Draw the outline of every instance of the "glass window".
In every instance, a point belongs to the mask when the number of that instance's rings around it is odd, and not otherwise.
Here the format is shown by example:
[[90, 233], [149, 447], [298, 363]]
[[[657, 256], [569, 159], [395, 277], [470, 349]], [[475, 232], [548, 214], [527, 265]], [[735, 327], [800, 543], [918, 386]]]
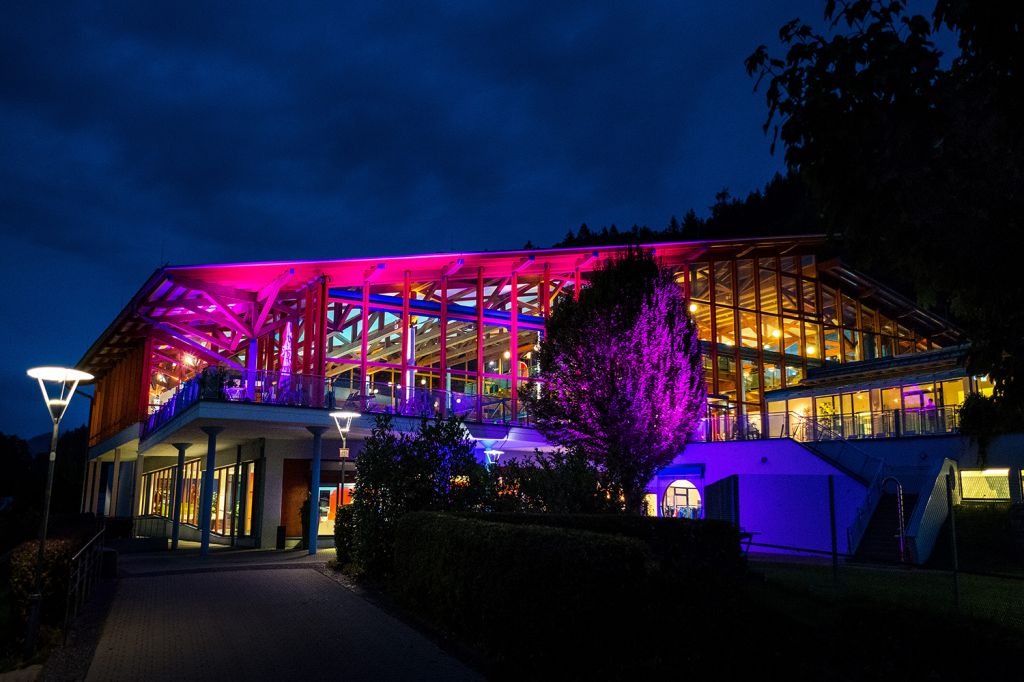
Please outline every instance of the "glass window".
[[826, 327], [823, 334], [824, 340], [824, 353], [826, 361], [840, 362], [842, 355], [840, 345], [839, 329]]
[[805, 372], [802, 366], [798, 365], [788, 365], [787, 363], [785, 372], [786, 374], [786, 386], [788, 387], [797, 385], [801, 383], [805, 375]]
[[756, 361], [743, 359], [742, 362], [742, 390], [739, 396], [739, 402], [754, 403], [759, 404], [761, 396], [760, 384], [761, 386], [760, 375]]
[[707, 302], [710, 301], [710, 290], [708, 268], [708, 263], [692, 263], [690, 267], [691, 297], [694, 300]]
[[777, 353], [780, 352], [782, 341], [782, 332], [780, 322], [778, 318], [762, 315], [762, 344], [765, 351]]
[[965, 399], [965, 379], [958, 379], [956, 380], [941, 382], [941, 401], [943, 405], [951, 407], [960, 405]]
[[740, 309], [739, 314], [741, 344], [743, 348], [757, 348], [757, 314]]
[[986, 500], [1001, 500], [1010, 499], [1009, 476], [1009, 469], [989, 469], [985, 470], [960, 470], [961, 488], [961, 494], [964, 499]]
[[735, 399], [737, 387], [736, 366], [736, 362], [734, 356], [720, 354], [717, 356], [718, 370], [718, 384], [717, 393]]
[[772, 270], [768, 270], [762, 268], [760, 272], [760, 311], [763, 313], [778, 313], [778, 304], [775, 278], [777, 274]]
[[826, 325], [838, 325], [838, 311], [835, 291], [827, 287], [821, 286], [822, 306], [822, 316], [823, 320]]
[[812, 255], [806, 255], [801, 257], [801, 263], [802, 273], [805, 278], [812, 278], [816, 277], [815, 257]]
[[755, 293], [757, 285], [753, 261], [749, 259], [742, 259], [737, 262], [737, 282], [738, 300], [737, 304], [741, 307], [751, 310], [756, 310], [756, 304]]
[[805, 322], [804, 326], [805, 342], [804, 353], [806, 357], [820, 359], [822, 356], [822, 348], [819, 337], [819, 328], [818, 324]]
[[818, 313], [817, 309], [816, 286], [814, 282], [805, 280], [802, 284], [803, 298], [803, 311], [806, 316], [810, 316], [817, 317]]
[[723, 305], [734, 305], [733, 291], [732, 264], [730, 260], [723, 262], [718, 262], [714, 263], [716, 288], [715, 289], [715, 303]]
[[844, 362], [853, 362], [863, 359], [863, 350], [861, 346], [861, 333], [856, 330], [847, 328], [843, 330], [844, 344]]
[[691, 314], [697, 325], [699, 338], [700, 340], [712, 342], [711, 323], [711, 306], [707, 303], [693, 301], [690, 305]]
[[800, 306], [800, 292], [796, 278], [788, 275], [782, 275], [780, 278], [782, 307], [783, 311], [795, 314], [799, 312]]
[[799, 272], [798, 259], [795, 257], [788, 256], [780, 258], [780, 264], [781, 270], [785, 273], [798, 274]]
[[736, 346], [735, 323], [735, 312], [731, 309], [716, 306], [715, 312], [716, 334], [716, 342], [728, 346]]
[[765, 391], [769, 391], [778, 389], [782, 387], [781, 370], [778, 363], [772, 362], [766, 360], [764, 364], [764, 377], [763, 386]]
[[801, 324], [799, 320], [788, 318], [783, 318], [783, 322], [782, 347], [785, 354], [790, 355], [799, 356], [801, 352], [801, 334], [800, 332]]

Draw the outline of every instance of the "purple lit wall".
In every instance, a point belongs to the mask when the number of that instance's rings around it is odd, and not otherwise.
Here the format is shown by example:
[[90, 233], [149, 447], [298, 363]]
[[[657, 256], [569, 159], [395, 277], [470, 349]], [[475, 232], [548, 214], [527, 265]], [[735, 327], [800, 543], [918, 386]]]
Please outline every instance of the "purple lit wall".
[[733, 475], [739, 476], [740, 524], [746, 531], [756, 533], [755, 542], [829, 551], [830, 545], [827, 475], [833, 475], [836, 495], [837, 536], [840, 552], [847, 549], [847, 528], [855, 521], [858, 508], [866, 500], [866, 487], [801, 445], [789, 440], [769, 440], [690, 444], [665, 472], [687, 465], [703, 468], [703, 475], [680, 476], [669, 473], [656, 475], [648, 490], [658, 495], [659, 509], [667, 488], [677, 479], [686, 478], [696, 486], [703, 501], [706, 486]]

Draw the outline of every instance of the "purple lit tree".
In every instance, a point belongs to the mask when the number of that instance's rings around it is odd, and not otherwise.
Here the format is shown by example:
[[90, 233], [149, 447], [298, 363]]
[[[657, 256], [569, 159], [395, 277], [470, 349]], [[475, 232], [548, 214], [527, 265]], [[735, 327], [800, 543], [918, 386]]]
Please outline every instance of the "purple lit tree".
[[554, 305], [539, 353], [540, 373], [543, 383], [531, 391], [528, 399], [537, 427], [551, 442], [585, 452], [605, 473], [624, 498], [626, 511], [638, 514], [646, 487], [655, 473], [684, 449], [686, 438], [699, 423], [707, 401], [697, 327], [689, 315], [683, 292], [671, 273], [660, 269], [651, 251], [632, 249], [593, 274], [590, 284], [580, 291], [578, 302], [564, 296]]

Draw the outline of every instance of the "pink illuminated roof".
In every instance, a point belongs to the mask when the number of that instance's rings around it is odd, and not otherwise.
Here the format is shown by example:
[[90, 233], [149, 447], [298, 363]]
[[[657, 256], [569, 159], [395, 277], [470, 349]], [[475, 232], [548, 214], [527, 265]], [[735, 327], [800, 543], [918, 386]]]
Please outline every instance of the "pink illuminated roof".
[[[608, 246], [483, 252], [439, 253], [309, 261], [275, 261], [162, 267], [155, 272], [86, 353], [78, 366], [90, 371], [102, 373], [156, 326], [174, 327], [175, 321], [197, 312], [223, 322], [226, 329], [238, 324], [232, 303], [215, 311], [209, 301], [215, 298], [252, 305], [289, 288], [297, 289], [323, 276], [331, 287], [358, 287], [368, 280], [378, 284], [403, 281], [407, 273], [412, 282], [436, 282], [444, 274], [452, 281], [476, 278], [480, 272], [486, 278], [506, 278], [514, 272], [521, 277], [541, 277], [544, 272], [564, 278], [578, 271], [584, 274], [600, 267], [603, 262], [630, 247]], [[696, 260], [809, 253], [819, 249], [824, 242], [823, 236], [791, 236], [708, 241], [646, 244], [670, 268]]]

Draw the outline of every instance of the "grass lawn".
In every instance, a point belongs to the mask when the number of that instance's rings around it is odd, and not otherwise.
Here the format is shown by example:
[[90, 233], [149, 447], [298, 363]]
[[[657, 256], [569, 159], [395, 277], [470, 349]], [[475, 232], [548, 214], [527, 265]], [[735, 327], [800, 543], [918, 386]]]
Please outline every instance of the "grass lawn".
[[[900, 607], [941, 614], [955, 613], [953, 580], [951, 572], [908, 568], [881, 568], [846, 564], [839, 567], [839, 595], [855, 599], [866, 599]], [[960, 574], [960, 613], [1024, 631], [1024, 580]], [[803, 590], [819, 595], [834, 595], [831, 565], [761, 561], [751, 558], [751, 569], [764, 575], [767, 583], [793, 590]]]

